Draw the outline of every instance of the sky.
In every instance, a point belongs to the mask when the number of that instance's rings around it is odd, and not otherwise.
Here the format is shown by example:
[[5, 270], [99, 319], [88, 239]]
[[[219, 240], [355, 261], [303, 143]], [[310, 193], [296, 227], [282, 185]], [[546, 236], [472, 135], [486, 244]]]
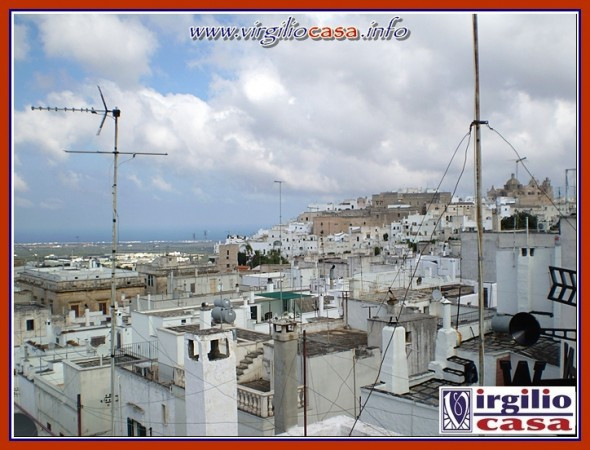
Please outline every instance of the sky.
[[[271, 13], [144, 13], [13, 13], [12, 31], [13, 83], [13, 146], [12, 151], [13, 233], [15, 242], [111, 240], [113, 155], [65, 153], [71, 151], [113, 151], [115, 121], [109, 117], [97, 136], [101, 116], [82, 112], [32, 111], [31, 106], [104, 109], [97, 86], [102, 90], [108, 109], [120, 108], [118, 151], [164, 153], [168, 156], [120, 155], [118, 170], [118, 231], [120, 240], [220, 239], [227, 234], [248, 234], [297, 216], [311, 203], [341, 200], [408, 188], [437, 188], [470, 197], [474, 194], [473, 140], [465, 139], [474, 117], [474, 73], [472, 16], [468, 13], [382, 12], [359, 13], [283, 11]], [[577, 16], [573, 13], [546, 13], [478, 12], [481, 118], [489, 123], [481, 133], [484, 190], [503, 185], [517, 169], [515, 148], [529, 170], [539, 181], [550, 178], [556, 195], [564, 192], [566, 169], [577, 168], [578, 106]], [[243, 27], [244, 32], [279, 26], [291, 17], [297, 22], [290, 30], [341, 27], [366, 35], [369, 28], [392, 25], [397, 35], [387, 39], [284, 39], [267, 46], [259, 39], [193, 39], [190, 31], [203, 26]], [[523, 166], [518, 164], [518, 177], [523, 184], [531, 179]]]

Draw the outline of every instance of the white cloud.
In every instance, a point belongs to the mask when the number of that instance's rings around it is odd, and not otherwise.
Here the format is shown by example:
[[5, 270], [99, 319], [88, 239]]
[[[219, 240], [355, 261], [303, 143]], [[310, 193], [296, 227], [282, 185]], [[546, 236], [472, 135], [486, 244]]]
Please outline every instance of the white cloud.
[[127, 179], [135, 184], [137, 188], [143, 188], [143, 183], [140, 179], [136, 174], [132, 173], [133, 174], [127, 174]]
[[80, 186], [80, 184], [85, 177], [83, 174], [80, 174], [70, 170], [66, 172], [60, 172], [59, 177], [60, 180], [63, 185], [71, 189], [78, 189]]
[[21, 208], [31, 208], [34, 206], [33, 202], [28, 199], [22, 197], [16, 196], [15, 195], [14, 202], [15, 206]]
[[[99, 123], [96, 115], [60, 111], [32, 110], [28, 107], [23, 110], [14, 112], [14, 138], [15, 148], [18, 153], [20, 148], [19, 144], [29, 144], [36, 150], [42, 150], [53, 162], [66, 160], [67, 155], [64, 150], [72, 150], [72, 146], [83, 137], [88, 138], [96, 135], [96, 131]], [[86, 101], [80, 93], [76, 94], [70, 91], [49, 93], [46, 100], [34, 106], [63, 108], [64, 107], [87, 108], [94, 106]], [[92, 93], [97, 96], [95, 85]], [[92, 92], [89, 85], [87, 92]], [[104, 136], [97, 140], [104, 141]]]
[[[229, 183], [243, 193], [271, 191], [273, 179], [281, 179], [290, 193], [337, 198], [406, 187], [436, 186], [457, 144], [469, 127], [473, 115], [471, 25], [471, 15], [407, 15], [403, 23], [413, 31], [409, 39], [399, 42], [343, 42], [281, 41], [273, 49], [264, 49], [256, 42], [190, 42], [198, 52], [198, 68], [211, 74], [212, 82], [205, 98], [198, 98], [187, 84], [183, 93], [162, 93], [154, 87], [123, 85], [119, 82], [100, 82], [108, 101], [121, 107], [120, 149], [126, 151], [169, 152], [167, 157], [141, 157], [142, 163], [183, 180], [196, 180], [210, 192]], [[548, 20], [564, 31], [547, 49], [533, 44], [534, 16], [524, 14], [510, 17], [480, 15], [480, 40], [482, 44], [482, 115], [525, 155], [539, 178], [563, 179], [562, 166], [575, 158], [575, 84], [569, 80], [571, 72], [569, 48], [575, 48], [575, 34], [566, 26], [570, 19], [555, 15], [540, 22], [545, 27]], [[94, 138], [98, 121], [92, 118], [27, 110], [15, 113], [15, 141], [43, 151], [56, 159], [64, 156], [61, 149], [93, 142], [92, 148], [112, 148], [112, 121], [107, 122], [100, 138]], [[95, 31], [113, 22], [115, 35], [125, 28], [128, 41], [138, 45], [132, 55], [126, 46], [121, 53], [128, 55], [125, 62], [115, 61], [116, 46], [107, 40], [105, 60], [127, 74], [124, 78], [136, 80], [147, 72], [151, 51], [143, 45], [154, 37], [132, 17], [90, 16], [79, 19]], [[77, 46], [68, 15], [42, 21], [48, 53], [104, 66], [94, 51], [81, 48], [88, 38], [83, 36]], [[484, 127], [484, 185], [503, 183], [514, 169], [512, 150]], [[47, 105], [97, 105], [95, 83], [88, 82], [81, 93], [58, 92], [46, 98]], [[348, 16], [335, 14], [315, 17], [298, 16], [303, 24], [322, 19], [331, 23], [368, 26], [374, 15]], [[169, 184], [161, 175], [143, 174], [158, 191], [171, 192], [193, 182]], [[462, 146], [443, 189], [452, 189], [464, 158]], [[57, 45], [56, 30], [46, 28], [61, 21], [66, 25], [64, 50]], [[126, 178], [141, 188], [142, 180], [133, 173]], [[278, 15], [263, 17], [270, 26]], [[240, 17], [241, 22], [253, 23], [252, 16]], [[166, 17], [161, 26], [171, 26], [171, 19]], [[508, 51], [513, 41], [520, 51]], [[204, 192], [198, 189], [192, 193], [199, 198]], [[538, 69], [542, 66], [552, 67], [546, 73]], [[216, 18], [208, 16], [201, 20], [215, 22]], [[504, 47], [502, 52], [493, 49], [496, 44]], [[503, 32], [491, 32], [497, 25]]]
[[15, 61], [19, 61], [26, 60], [31, 49], [28, 36], [29, 30], [27, 26], [20, 24], [15, 24], [13, 28], [13, 54]]
[[41, 201], [39, 206], [44, 209], [53, 210], [59, 210], [64, 208], [65, 204], [66, 203], [62, 200], [57, 198], [51, 198]]
[[211, 200], [211, 196], [205, 192], [201, 187], [196, 186], [191, 189], [192, 194], [199, 200], [202, 201], [209, 201]]
[[254, 70], [247, 71], [243, 73], [241, 82], [246, 96], [252, 103], [270, 102], [286, 95], [286, 91], [275, 70], [265, 70], [261, 68], [257, 68]]
[[166, 192], [174, 192], [174, 189], [172, 185], [166, 181], [159, 175], [156, 175], [152, 180], [152, 185], [159, 190]]
[[132, 16], [120, 16], [109, 14], [78, 13], [76, 14], [54, 14], [40, 16], [39, 22], [43, 47], [48, 56], [73, 60], [83, 65], [92, 77], [106, 77], [123, 84], [136, 83], [141, 76], [150, 74], [150, 58], [159, 44], [153, 33]]
[[21, 176], [19, 176], [16, 172], [14, 173], [13, 174], [13, 186], [15, 191], [21, 192], [25, 192], [29, 190], [28, 184], [23, 180]]

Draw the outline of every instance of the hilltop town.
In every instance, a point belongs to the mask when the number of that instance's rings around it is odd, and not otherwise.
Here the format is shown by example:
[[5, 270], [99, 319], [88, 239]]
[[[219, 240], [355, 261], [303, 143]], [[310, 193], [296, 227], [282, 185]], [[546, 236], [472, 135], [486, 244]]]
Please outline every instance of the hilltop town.
[[[50, 258], [14, 266], [13, 301], [14, 407], [29, 435], [102, 437], [107, 436], [334, 436], [437, 436], [439, 432], [439, 386], [471, 386], [483, 378], [489, 386], [540, 385], [558, 380], [565, 386], [576, 382], [577, 322], [576, 300], [577, 234], [576, 198], [555, 198], [549, 179], [522, 184], [513, 174], [501, 188], [490, 187], [483, 205], [483, 322], [478, 302], [476, 211], [474, 199], [453, 197], [452, 193], [418, 189], [380, 193], [334, 203], [313, 203], [296, 218], [258, 231], [254, 236], [230, 236], [215, 245], [214, 255], [178, 252], [133, 253], [121, 250], [113, 272], [111, 257], [102, 255]], [[562, 330], [531, 336], [528, 323], [512, 320], [522, 312], [543, 330]], [[480, 335], [485, 343], [485, 366], [478, 357]], [[512, 329], [516, 326], [529, 337], [523, 339]]]

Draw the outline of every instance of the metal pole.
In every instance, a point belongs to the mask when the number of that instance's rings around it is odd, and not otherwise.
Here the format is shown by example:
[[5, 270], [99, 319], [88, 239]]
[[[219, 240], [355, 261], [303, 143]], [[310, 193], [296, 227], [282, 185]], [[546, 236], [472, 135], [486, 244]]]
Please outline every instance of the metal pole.
[[115, 437], [115, 421], [114, 417], [115, 405], [115, 348], [116, 322], [115, 306], [116, 300], [116, 263], [117, 259], [116, 255], [117, 249], [117, 186], [118, 164], [118, 119], [120, 115], [120, 110], [114, 108], [113, 115], [115, 122], [114, 153], [113, 188], [113, 213], [112, 230], [111, 285], [111, 353], [110, 373], [111, 375], [111, 435]]
[[303, 403], [304, 413], [304, 436], [307, 436], [307, 366], [306, 362], [307, 358], [306, 345], [306, 330], [303, 330], [303, 382], [304, 388], [303, 393], [304, 399]]
[[[279, 248], [279, 270], [280, 274], [279, 278], [280, 298], [281, 304], [284, 309], [285, 305], [283, 303], [283, 298], [282, 294], [283, 290], [282, 279], [282, 251], [281, 253], [283, 243], [282, 240], [282, 180], [275, 180], [274, 182], [279, 184], [279, 239], [280, 243]], [[286, 309], [288, 313], [288, 305]]]
[[82, 410], [81, 401], [81, 394], [77, 394], [77, 410], [78, 432], [78, 436], [82, 436], [82, 425], [81, 408]]
[[478, 30], [477, 15], [473, 13], [474, 64], [475, 72], [475, 161], [476, 209], [477, 230], [478, 244], [478, 294], [479, 316], [479, 382], [480, 386], [484, 386], [484, 307], [483, 284], [483, 239], [481, 189], [481, 148], [480, 125], [480, 110], [479, 77]]

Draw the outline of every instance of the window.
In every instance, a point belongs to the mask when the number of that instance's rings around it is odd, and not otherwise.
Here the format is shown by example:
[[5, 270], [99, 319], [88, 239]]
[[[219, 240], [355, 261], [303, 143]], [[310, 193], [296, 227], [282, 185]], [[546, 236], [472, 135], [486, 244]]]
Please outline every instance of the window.
[[30, 319], [26, 320], [26, 330], [29, 331], [33, 331], [35, 329], [34, 324], [34, 319]]
[[161, 405], [162, 409], [162, 423], [165, 425], [169, 424], [168, 423], [168, 413], [167, 408], [165, 404], [163, 404]]
[[130, 418], [127, 418], [127, 426], [128, 436], [146, 436], [147, 434], [147, 430], [145, 426], [144, 426], [140, 423]]
[[535, 249], [534, 248], [530, 248], [530, 255], [531, 257], [534, 256]]
[[80, 305], [78, 304], [71, 304], [69, 309], [75, 312], [75, 317], [79, 317], [79, 309]]
[[188, 342], [188, 354], [189, 358], [194, 360], [197, 361], [199, 360], [199, 356], [198, 351], [196, 354], [195, 350], [199, 351], [198, 350], [198, 348], [195, 344], [194, 340], [189, 339]]
[[91, 346], [96, 347], [97, 347], [102, 344], [105, 344], [106, 340], [106, 337], [104, 336], [93, 336], [92, 338], [91, 336], [90, 342]]
[[98, 309], [102, 314], [106, 315], [107, 313], [107, 303], [105, 302], [99, 302], [98, 305]]
[[522, 257], [527, 256], [527, 250], [526, 248], [522, 248], [521, 251], [521, 255], [524, 256]]
[[229, 355], [229, 344], [227, 339], [219, 339], [215, 340], [211, 340], [211, 349], [207, 356], [210, 361], [212, 361], [227, 358]]

